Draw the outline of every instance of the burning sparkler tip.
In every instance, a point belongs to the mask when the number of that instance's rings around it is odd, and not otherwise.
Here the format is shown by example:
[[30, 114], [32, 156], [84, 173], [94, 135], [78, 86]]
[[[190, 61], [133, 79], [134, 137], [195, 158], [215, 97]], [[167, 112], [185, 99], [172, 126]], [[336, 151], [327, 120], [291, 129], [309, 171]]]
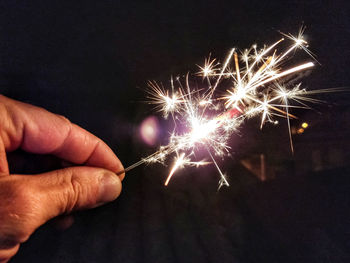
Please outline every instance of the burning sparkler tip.
[[[314, 66], [315, 62], [307, 62], [284, 70], [282, 66], [289, 62], [294, 51], [302, 49], [314, 59], [314, 55], [306, 48], [308, 44], [303, 37], [305, 27], [301, 27], [297, 36], [282, 33], [283, 37], [271, 45], [258, 49], [256, 44], [252, 45], [250, 49], [246, 49], [239, 55], [235, 47], [229, 51], [228, 55], [222, 64], [215, 59], [211, 58], [211, 53], [205, 60], [203, 66], [198, 66], [200, 71], [194, 75], [203, 77], [203, 83], [207, 82], [207, 89], [192, 89], [188, 74], [184, 77], [171, 78], [171, 90], [167, 90], [161, 85], [153, 81], [148, 82], [149, 89], [148, 93], [150, 101], [166, 117], [171, 116], [174, 123], [174, 130], [170, 135], [168, 144], [160, 148], [157, 152], [142, 160], [145, 163], [159, 162], [164, 163], [168, 156], [177, 154], [164, 185], [167, 186], [175, 172], [186, 166], [199, 167], [210, 163], [205, 161], [196, 161], [197, 153], [205, 148], [221, 177], [219, 183], [219, 189], [223, 186], [229, 186], [226, 176], [222, 172], [213, 156], [223, 156], [228, 154], [230, 148], [228, 144], [230, 136], [234, 133], [244, 120], [257, 116], [261, 117], [260, 129], [267, 122], [274, 124], [278, 123], [275, 117], [283, 117], [287, 119], [289, 129], [291, 146], [292, 140], [289, 121], [298, 118], [290, 113], [290, 109], [294, 107], [306, 108], [308, 106], [303, 102], [313, 102], [304, 89], [300, 89], [300, 85], [291, 88], [289, 84], [283, 85], [284, 80], [296, 73], [309, 69]], [[277, 46], [286, 39], [294, 43], [283, 52], [277, 55]], [[216, 96], [216, 88], [227, 89], [227, 94], [221, 97]]]

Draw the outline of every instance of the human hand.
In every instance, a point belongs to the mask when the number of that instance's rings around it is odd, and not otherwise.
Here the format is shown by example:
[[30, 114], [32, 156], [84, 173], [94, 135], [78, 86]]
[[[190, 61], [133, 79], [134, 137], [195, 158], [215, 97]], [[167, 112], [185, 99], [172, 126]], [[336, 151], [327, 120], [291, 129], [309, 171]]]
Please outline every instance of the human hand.
[[[65, 118], [37, 107], [16, 101], [0, 95], [0, 262], [6, 262], [17, 253], [21, 243], [25, 242], [36, 229], [49, 220], [59, 215], [68, 214], [76, 210], [93, 208], [117, 198], [121, 191], [121, 181], [124, 175], [118, 177], [115, 173], [123, 170], [122, 164], [111, 150], [104, 142], [80, 127], [71, 123]], [[50, 154], [80, 166], [66, 168], [36, 175], [28, 175], [10, 174], [6, 154], [6, 153], [18, 149], [37, 154]]]

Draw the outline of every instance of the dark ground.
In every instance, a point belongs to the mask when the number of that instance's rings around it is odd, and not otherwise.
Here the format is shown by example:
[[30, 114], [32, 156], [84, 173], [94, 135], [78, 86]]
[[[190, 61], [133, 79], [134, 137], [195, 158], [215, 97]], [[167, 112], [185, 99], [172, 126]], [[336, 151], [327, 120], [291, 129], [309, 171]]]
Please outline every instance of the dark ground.
[[[138, 123], [151, 113], [151, 108], [141, 103], [147, 79], [165, 80], [169, 76], [195, 69], [195, 64], [201, 64], [209, 52], [221, 59], [232, 46], [244, 48], [254, 43], [267, 44], [279, 38], [278, 30], [295, 33], [303, 22], [307, 27], [306, 36], [320, 64], [305, 81], [306, 86], [317, 89], [349, 87], [349, 51], [350, 37], [349, 4], [345, 1], [241, 1], [162, 2], [80, 1], [4, 1], [0, 2], [0, 90], [4, 95], [43, 107], [51, 111], [61, 114], [104, 139], [127, 166], [148, 152], [153, 152], [135, 138]], [[65, 231], [58, 231], [50, 224], [43, 226], [24, 244], [12, 262], [331, 262], [350, 262], [349, 162], [350, 108], [349, 93], [323, 95], [330, 105], [318, 108], [328, 117], [327, 125], [322, 124], [322, 115], [300, 112], [299, 117], [309, 116], [318, 126], [303, 139], [296, 139], [296, 156], [303, 156], [303, 149], [313, 149], [325, 144], [327, 149], [338, 147], [345, 156], [341, 166], [324, 168], [318, 172], [298, 168], [298, 158], [286, 153], [291, 169], [277, 173], [275, 179], [263, 183], [232, 159], [225, 165], [230, 175], [231, 187], [216, 191], [218, 179], [214, 169], [182, 171], [167, 189], [163, 185], [165, 169], [158, 166], [141, 167], [129, 173], [123, 185], [123, 193], [117, 201], [100, 208], [75, 214], [75, 225]], [[265, 152], [279, 156], [281, 152], [273, 153], [279, 144], [288, 150], [288, 145], [282, 137], [266, 128], [260, 138], [258, 128], [241, 138], [242, 142], [251, 141], [247, 150], [237, 145], [237, 152], [245, 156]], [[12, 170], [27, 172], [39, 172], [49, 165], [42, 167], [42, 157], [30, 157], [31, 162], [19, 166], [18, 155], [12, 157]]]

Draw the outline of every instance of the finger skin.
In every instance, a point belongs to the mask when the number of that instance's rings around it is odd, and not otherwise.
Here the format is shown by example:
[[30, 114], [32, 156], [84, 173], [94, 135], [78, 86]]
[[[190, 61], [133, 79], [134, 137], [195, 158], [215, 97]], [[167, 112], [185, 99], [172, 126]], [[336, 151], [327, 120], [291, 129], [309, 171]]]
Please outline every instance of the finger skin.
[[6, 163], [6, 159], [5, 151], [12, 151], [19, 148], [32, 153], [43, 154], [53, 154], [67, 161], [77, 164], [82, 164], [104, 168], [116, 172], [123, 170], [122, 164], [110, 148], [101, 140], [82, 128], [72, 123], [62, 116], [51, 113], [41, 108], [13, 100], [1, 95], [0, 96], [0, 116], [3, 116], [0, 120], [0, 137], [2, 141], [2, 146], [0, 143], [0, 167], [4, 167], [0, 172], [4, 173], [8, 172], [7, 166], [2, 164]]
[[[92, 208], [113, 200], [118, 197], [121, 191], [121, 181], [124, 175], [118, 177], [115, 173], [123, 170], [122, 164], [113, 152], [105, 143], [95, 136], [61, 116], [49, 112], [41, 108], [15, 101], [0, 95], [0, 263], [6, 262], [17, 253], [21, 243], [25, 242], [36, 229], [49, 220], [59, 215], [66, 215], [76, 210]], [[7, 161], [6, 152], [13, 151], [19, 148], [37, 154], [51, 154], [71, 163], [85, 166], [71, 167], [37, 175], [10, 175]], [[66, 220], [67, 226], [73, 221]]]
[[[4, 260], [8, 257], [12, 257], [16, 252], [13, 248], [26, 241], [37, 228], [49, 220], [59, 215], [68, 214], [77, 210], [93, 208], [115, 199], [119, 196], [122, 187], [120, 178], [111, 171], [100, 168], [82, 166], [84, 167], [72, 167], [64, 169], [36, 175], [13, 175], [0, 177], [0, 259]], [[114, 184], [109, 184], [107, 188], [105, 187], [106, 179]]]

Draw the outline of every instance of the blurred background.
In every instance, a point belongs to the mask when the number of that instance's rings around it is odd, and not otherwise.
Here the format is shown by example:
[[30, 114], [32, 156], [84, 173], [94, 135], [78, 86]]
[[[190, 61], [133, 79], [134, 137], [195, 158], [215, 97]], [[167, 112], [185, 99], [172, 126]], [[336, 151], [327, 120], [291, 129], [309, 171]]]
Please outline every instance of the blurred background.
[[[153, 152], [167, 133], [167, 123], [154, 113], [151, 106], [143, 103], [148, 80], [168, 81], [169, 77], [196, 71], [196, 64], [202, 64], [209, 53], [222, 60], [232, 46], [244, 49], [255, 43], [259, 45], [269, 44], [280, 38], [279, 31], [296, 34], [303, 23], [306, 27], [305, 37], [320, 64], [302, 80], [304, 88], [315, 89], [344, 88], [344, 92], [323, 94], [316, 97], [328, 103], [313, 106], [313, 111], [298, 110], [293, 112], [300, 118], [291, 122], [295, 149], [295, 155], [291, 154], [286, 122], [280, 121], [280, 126], [266, 125], [260, 132], [258, 119], [253, 119], [246, 123], [232, 139], [232, 156], [219, 163], [227, 174], [231, 186], [217, 191], [219, 176], [213, 166], [200, 169], [184, 169], [176, 174], [167, 188], [163, 186], [168, 168], [157, 165], [139, 167], [129, 172], [123, 183], [123, 193], [117, 201], [100, 208], [75, 214], [75, 224], [65, 231], [56, 230], [50, 223], [41, 227], [21, 249], [12, 262], [311, 262], [350, 262], [349, 185], [350, 130], [349, 55], [350, 34], [349, 5], [346, 1], [156, 1], [5, 1], [0, 2], [0, 92], [6, 96], [42, 107], [64, 116], [103, 139], [111, 147], [126, 166]], [[9, 158], [11, 171], [27, 173], [36, 173], [50, 169], [52, 164], [48, 156], [32, 156], [16, 151]], [[154, 141], [145, 140], [140, 134], [141, 127], [157, 127], [158, 133]]]

